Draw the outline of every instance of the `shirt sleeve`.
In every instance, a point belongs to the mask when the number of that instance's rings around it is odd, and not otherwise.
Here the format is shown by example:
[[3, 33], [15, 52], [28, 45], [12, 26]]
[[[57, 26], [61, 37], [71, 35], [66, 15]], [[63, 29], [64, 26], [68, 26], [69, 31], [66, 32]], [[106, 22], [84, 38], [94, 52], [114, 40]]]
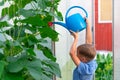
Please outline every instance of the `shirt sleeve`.
[[95, 72], [96, 68], [97, 68], [96, 63], [88, 64], [81, 62], [80, 63], [77, 68], [78, 72], [81, 74], [93, 74]]

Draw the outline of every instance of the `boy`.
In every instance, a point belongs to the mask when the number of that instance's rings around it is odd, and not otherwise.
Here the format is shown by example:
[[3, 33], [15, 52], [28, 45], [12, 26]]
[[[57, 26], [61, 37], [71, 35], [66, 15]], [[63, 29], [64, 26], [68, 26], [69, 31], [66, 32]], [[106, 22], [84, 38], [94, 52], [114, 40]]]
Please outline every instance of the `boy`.
[[78, 37], [78, 32], [73, 32], [71, 33], [74, 38], [74, 40], [70, 50], [70, 55], [74, 63], [75, 63], [76, 67], [74, 70], [73, 75], [73, 80], [91, 80], [93, 79], [93, 75], [97, 67], [97, 64], [95, 60], [94, 61], [95, 54], [96, 56], [96, 51], [93, 45], [92, 44], [92, 34], [89, 22], [88, 23], [88, 19], [86, 19], [86, 25], [87, 23], [86, 32], [86, 43], [81, 45], [77, 47]]

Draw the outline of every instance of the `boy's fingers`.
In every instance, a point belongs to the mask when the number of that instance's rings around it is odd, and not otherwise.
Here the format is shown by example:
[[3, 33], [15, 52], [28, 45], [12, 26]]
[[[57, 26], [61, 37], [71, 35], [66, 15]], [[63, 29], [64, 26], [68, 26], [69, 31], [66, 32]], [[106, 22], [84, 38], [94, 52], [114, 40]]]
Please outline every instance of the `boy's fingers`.
[[73, 33], [75, 31], [70, 30], [69, 31]]
[[71, 35], [72, 34], [75, 32], [71, 30], [69, 30]]

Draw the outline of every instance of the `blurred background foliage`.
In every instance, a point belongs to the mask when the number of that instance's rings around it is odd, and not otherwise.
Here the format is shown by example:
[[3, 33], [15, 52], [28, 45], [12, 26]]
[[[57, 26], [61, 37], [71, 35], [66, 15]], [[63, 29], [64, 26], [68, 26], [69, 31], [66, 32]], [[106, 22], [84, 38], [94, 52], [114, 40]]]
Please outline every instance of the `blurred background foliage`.
[[108, 53], [107, 55], [103, 54], [99, 54], [98, 52], [97, 56], [96, 61], [97, 59], [98, 67], [95, 74], [95, 80], [113, 80], [113, 58], [112, 53]]

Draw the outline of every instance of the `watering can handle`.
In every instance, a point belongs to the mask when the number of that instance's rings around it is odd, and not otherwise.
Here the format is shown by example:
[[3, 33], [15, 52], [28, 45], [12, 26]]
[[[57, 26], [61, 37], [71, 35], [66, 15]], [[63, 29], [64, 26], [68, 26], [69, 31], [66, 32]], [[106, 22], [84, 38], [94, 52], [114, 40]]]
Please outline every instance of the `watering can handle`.
[[83, 10], [85, 13], [87, 18], [88, 16], [88, 14], [86, 10], [80, 6], [74, 6], [70, 7], [66, 13], [65, 18], [66, 20], [67, 18], [67, 16], [70, 10], [74, 8], [79, 8]]

